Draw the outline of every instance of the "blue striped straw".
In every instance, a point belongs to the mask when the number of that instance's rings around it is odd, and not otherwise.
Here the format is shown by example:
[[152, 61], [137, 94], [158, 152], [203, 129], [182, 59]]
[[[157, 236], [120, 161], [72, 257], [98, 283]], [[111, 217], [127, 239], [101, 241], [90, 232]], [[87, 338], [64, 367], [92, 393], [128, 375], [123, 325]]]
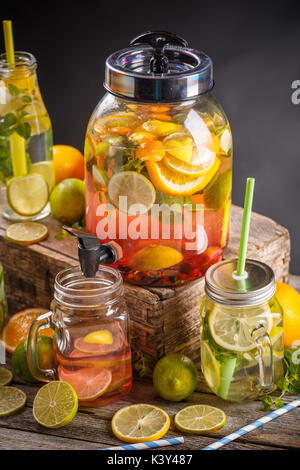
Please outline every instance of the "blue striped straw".
[[117, 446], [108, 448], [97, 449], [100, 450], [142, 450], [152, 448], [157, 448], [166, 446], [182, 444], [184, 442], [184, 438], [182, 437], [178, 437], [176, 438], [171, 438], [158, 440], [141, 443], [133, 444], [129, 444], [121, 446]]
[[235, 440], [241, 436], [250, 432], [262, 426], [266, 423], [271, 421], [288, 412], [289, 411], [294, 409], [300, 406], [300, 398], [290, 403], [285, 405], [277, 410], [270, 413], [248, 425], [221, 439], [203, 448], [202, 450], [215, 450]]

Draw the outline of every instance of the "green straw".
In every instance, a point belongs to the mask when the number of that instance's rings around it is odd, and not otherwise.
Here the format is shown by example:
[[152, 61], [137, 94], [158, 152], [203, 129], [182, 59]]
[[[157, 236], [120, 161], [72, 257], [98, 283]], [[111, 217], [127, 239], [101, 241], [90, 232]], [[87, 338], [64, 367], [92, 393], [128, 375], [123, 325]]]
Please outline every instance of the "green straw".
[[239, 276], [245, 276], [245, 267], [247, 250], [248, 240], [250, 225], [252, 206], [255, 181], [255, 178], [247, 178], [244, 206], [242, 225], [240, 243], [238, 259], [236, 275]]

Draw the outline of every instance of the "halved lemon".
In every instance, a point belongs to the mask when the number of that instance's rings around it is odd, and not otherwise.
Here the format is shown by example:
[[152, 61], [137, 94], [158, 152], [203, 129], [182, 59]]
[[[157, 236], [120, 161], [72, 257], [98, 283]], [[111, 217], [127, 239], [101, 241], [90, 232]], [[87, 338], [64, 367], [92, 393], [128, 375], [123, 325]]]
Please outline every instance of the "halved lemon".
[[9, 226], [6, 231], [6, 238], [9, 242], [16, 243], [22, 245], [28, 245], [32, 244], [37, 243], [45, 239], [48, 235], [48, 228], [43, 224], [35, 222], [19, 222], [21, 223], [16, 223]]
[[231, 308], [217, 304], [214, 305], [208, 319], [210, 331], [216, 343], [220, 346], [231, 351], [249, 351], [255, 348], [256, 344], [251, 335], [252, 331], [256, 329], [260, 325], [264, 326], [265, 331], [269, 334], [272, 328], [273, 323], [272, 318], [272, 313], [267, 305], [243, 308]]
[[140, 214], [148, 211], [153, 205], [155, 201], [156, 195], [155, 189], [153, 185], [145, 176], [133, 171], [124, 171], [113, 175], [108, 184], [108, 194], [111, 202], [118, 208], [125, 212], [126, 206], [120, 208], [120, 197], [127, 197], [127, 213], [130, 215], [136, 215], [137, 205], [134, 209], [133, 206], [138, 204], [139, 212]]
[[8, 203], [15, 212], [23, 216], [32, 216], [37, 214], [42, 211], [48, 202], [49, 194], [48, 186], [44, 178], [40, 174], [35, 173], [25, 176], [15, 177], [10, 180], [7, 186], [7, 195]]
[[184, 432], [194, 434], [206, 434], [214, 432], [218, 430], [224, 426], [226, 422], [226, 416], [224, 412], [220, 409], [207, 405], [193, 405], [184, 408], [177, 413], [174, 420], [176, 428]]
[[201, 366], [203, 374], [209, 387], [213, 390], [217, 390], [220, 384], [220, 369], [219, 365], [212, 352], [211, 349], [206, 341], [201, 341]]
[[42, 161], [44, 162], [33, 163], [30, 169], [30, 174], [38, 174], [43, 177], [46, 182], [48, 186], [49, 194], [50, 194], [55, 185], [55, 175], [53, 163], [52, 161]]
[[165, 165], [163, 161], [157, 162], [146, 162], [146, 166], [150, 177], [155, 187], [165, 194], [176, 196], [186, 196], [191, 195], [203, 189], [211, 180], [219, 168], [220, 161], [217, 157], [210, 169], [203, 176], [189, 176], [170, 169]]
[[145, 404], [135, 404], [122, 408], [114, 414], [111, 425], [113, 434], [119, 439], [126, 442], [133, 443], [152, 441], [162, 438], [166, 433], [170, 426], [170, 419], [167, 413], [160, 408], [153, 405]]

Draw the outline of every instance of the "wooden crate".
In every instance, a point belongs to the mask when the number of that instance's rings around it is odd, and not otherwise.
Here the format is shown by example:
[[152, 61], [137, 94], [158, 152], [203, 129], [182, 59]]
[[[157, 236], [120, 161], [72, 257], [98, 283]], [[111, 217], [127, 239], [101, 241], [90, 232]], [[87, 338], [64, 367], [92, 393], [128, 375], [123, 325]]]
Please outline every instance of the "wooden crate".
[[[130, 314], [132, 335], [136, 337], [140, 350], [152, 356], [156, 359], [170, 352], [179, 351], [185, 353], [198, 363], [200, 354], [199, 326], [199, 304], [204, 291], [204, 279], [202, 278], [180, 287], [173, 288], [141, 287], [125, 284], [125, 295]], [[5, 229], [9, 223], [2, 219], [0, 223], [0, 259], [4, 266], [6, 289], [10, 314], [27, 307], [38, 306], [48, 308], [53, 294], [54, 278], [61, 269], [77, 263], [77, 241], [71, 238], [60, 241], [55, 240], [54, 236], [60, 229], [59, 224], [50, 217], [44, 221], [48, 226], [51, 235], [41, 243], [27, 247], [22, 247], [5, 241]], [[290, 245], [289, 234], [287, 230], [272, 220], [253, 212], [249, 240], [248, 257], [263, 261], [268, 264], [274, 269], [277, 280], [288, 281], [290, 255]], [[232, 212], [231, 235], [229, 244], [224, 253], [225, 259], [237, 257], [242, 215], [242, 209], [233, 205]]]

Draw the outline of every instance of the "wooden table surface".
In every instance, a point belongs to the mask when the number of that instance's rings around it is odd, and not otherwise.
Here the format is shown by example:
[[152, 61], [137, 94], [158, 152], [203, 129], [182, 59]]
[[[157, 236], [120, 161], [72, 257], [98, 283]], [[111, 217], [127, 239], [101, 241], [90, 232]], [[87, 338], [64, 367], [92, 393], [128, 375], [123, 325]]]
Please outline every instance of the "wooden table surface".
[[[176, 446], [176, 450], [186, 450], [199, 449], [259, 418], [264, 415], [262, 404], [259, 400], [244, 402], [236, 404], [226, 402], [210, 393], [196, 392], [186, 401], [178, 403], [173, 403], [160, 399], [149, 381], [135, 378], [132, 392], [122, 400], [101, 408], [90, 409], [84, 408], [79, 410], [72, 422], [63, 428], [52, 430], [41, 427], [34, 419], [32, 413], [32, 403], [40, 385], [28, 385], [15, 377], [13, 384], [22, 389], [27, 395], [28, 399], [25, 408], [19, 413], [6, 418], [0, 418], [0, 449], [30, 449], [75, 450], [96, 449], [121, 444], [113, 435], [110, 426], [111, 419], [115, 411], [124, 406], [135, 403], [141, 402], [151, 403], [161, 407], [168, 412], [172, 419], [177, 411], [190, 404], [208, 404], [222, 408], [227, 416], [227, 421], [224, 427], [212, 435], [206, 436], [184, 435], [185, 440], [184, 444]], [[267, 450], [300, 449], [300, 407], [269, 423], [258, 429], [241, 437], [232, 443], [225, 446], [221, 450]], [[300, 291], [300, 276], [291, 276], [290, 283]], [[166, 437], [175, 437], [181, 435], [172, 425]], [[297, 397], [287, 394], [284, 401], [289, 402]], [[6, 366], [10, 367], [10, 357]]]

